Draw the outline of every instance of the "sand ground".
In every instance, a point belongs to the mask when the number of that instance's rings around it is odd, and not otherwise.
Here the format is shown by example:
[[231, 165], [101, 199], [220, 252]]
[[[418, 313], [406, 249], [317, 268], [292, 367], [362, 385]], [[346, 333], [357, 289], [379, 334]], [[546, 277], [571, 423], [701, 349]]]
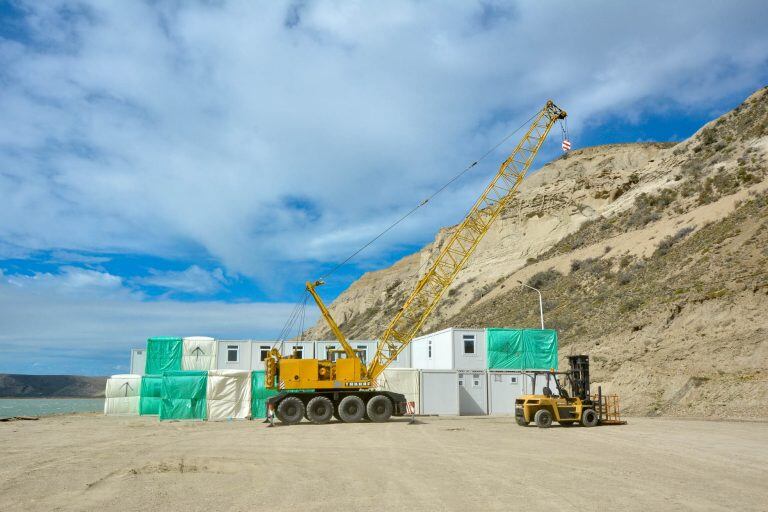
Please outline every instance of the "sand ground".
[[510, 417], [422, 418], [423, 424], [409, 425], [403, 419], [384, 424], [333, 424], [267, 428], [260, 422], [191, 423], [163, 422], [148, 417], [121, 418], [84, 414], [0, 424], [0, 510], [114, 510], [118, 511], [177, 510], [293, 510], [545, 510], [768, 510], [768, 424], [637, 418], [620, 427], [538, 429], [518, 427]]

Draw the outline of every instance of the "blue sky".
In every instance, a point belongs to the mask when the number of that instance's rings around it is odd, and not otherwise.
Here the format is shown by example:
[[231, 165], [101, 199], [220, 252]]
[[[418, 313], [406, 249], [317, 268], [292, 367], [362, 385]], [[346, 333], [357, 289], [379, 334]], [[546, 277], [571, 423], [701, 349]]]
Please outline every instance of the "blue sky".
[[[278, 334], [293, 305], [303, 294], [303, 282], [324, 273], [501, 139], [550, 98], [569, 111], [569, 128], [575, 148], [613, 142], [684, 140], [708, 120], [733, 108], [768, 79], [768, 37], [763, 25], [768, 13], [765, 2], [582, 2], [275, 2], [53, 1], [0, 1], [0, 193], [5, 200], [0, 215], [0, 372], [109, 374], [127, 370], [128, 348], [142, 345], [147, 336], [168, 334], [271, 339]], [[438, 228], [459, 221], [512, 145], [512, 139], [434, 201], [333, 276], [322, 292], [329, 301], [364, 272], [384, 267], [429, 242]], [[553, 136], [539, 156], [538, 166], [558, 155], [559, 136]]]

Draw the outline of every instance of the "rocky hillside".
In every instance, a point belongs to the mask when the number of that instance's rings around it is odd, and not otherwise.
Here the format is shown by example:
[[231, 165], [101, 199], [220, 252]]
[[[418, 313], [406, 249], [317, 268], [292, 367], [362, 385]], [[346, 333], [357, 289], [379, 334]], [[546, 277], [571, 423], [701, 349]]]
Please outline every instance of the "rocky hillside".
[[[620, 393], [627, 413], [746, 418], [768, 418], [768, 271], [768, 87], [756, 92], [735, 110], [711, 122], [681, 144], [629, 144], [600, 146], [575, 151], [550, 163], [528, 178], [512, 205], [490, 231], [425, 328], [425, 332], [449, 326], [537, 326], [538, 304], [534, 293], [519, 286], [518, 280], [543, 289], [546, 323], [560, 331], [561, 355], [580, 352], [592, 354], [594, 376], [608, 391]], [[452, 227], [442, 229], [431, 244], [384, 270], [364, 274], [329, 307], [349, 337], [366, 338], [377, 335], [408, 294], [418, 276], [439, 251]], [[320, 323], [307, 334], [317, 339], [330, 336]]]
[[68, 375], [32, 375], [10, 374], [0, 374], [0, 398], [100, 398], [104, 396], [106, 377], [88, 377]]

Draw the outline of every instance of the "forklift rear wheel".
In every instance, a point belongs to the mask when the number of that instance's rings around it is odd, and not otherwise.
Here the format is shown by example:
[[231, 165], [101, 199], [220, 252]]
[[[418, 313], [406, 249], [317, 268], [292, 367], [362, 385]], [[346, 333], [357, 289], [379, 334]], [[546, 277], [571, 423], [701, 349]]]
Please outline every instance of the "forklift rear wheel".
[[549, 428], [552, 424], [552, 414], [548, 410], [544, 409], [540, 409], [535, 415], [534, 420], [537, 426], [541, 428]]
[[520, 426], [522, 426], [527, 427], [529, 423], [526, 421], [525, 421], [524, 417], [518, 416], [516, 416], [516, 423]]
[[297, 397], [293, 396], [294, 397], [287, 397], [280, 402], [277, 408], [277, 415], [281, 422], [291, 425], [299, 423], [304, 415], [305, 409], [303, 402]]
[[330, 399], [323, 396], [316, 396], [309, 401], [307, 405], [306, 416], [309, 421], [315, 424], [324, 424], [329, 422], [333, 413], [333, 404]]
[[598, 425], [598, 416], [595, 410], [591, 409], [588, 409], [583, 412], [581, 422], [584, 427], [592, 427]]
[[362, 418], [365, 410], [365, 406], [362, 399], [354, 395], [349, 395], [342, 399], [338, 406], [338, 415], [343, 422], [350, 423], [359, 422]]
[[369, 400], [366, 409], [368, 418], [373, 422], [385, 422], [389, 420], [392, 414], [393, 405], [390, 399], [383, 395], [376, 395]]

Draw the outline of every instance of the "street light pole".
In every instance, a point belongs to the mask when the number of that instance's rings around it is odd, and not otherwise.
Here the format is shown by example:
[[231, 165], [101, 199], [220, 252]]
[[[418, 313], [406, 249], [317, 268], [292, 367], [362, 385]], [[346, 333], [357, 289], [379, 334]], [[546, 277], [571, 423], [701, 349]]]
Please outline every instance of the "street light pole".
[[522, 286], [528, 288], [537, 292], [539, 297], [540, 315], [540, 319], [541, 329], [544, 330], [543, 304], [542, 295], [540, 290], [529, 285], [525, 284], [518, 280], [517, 282]]

